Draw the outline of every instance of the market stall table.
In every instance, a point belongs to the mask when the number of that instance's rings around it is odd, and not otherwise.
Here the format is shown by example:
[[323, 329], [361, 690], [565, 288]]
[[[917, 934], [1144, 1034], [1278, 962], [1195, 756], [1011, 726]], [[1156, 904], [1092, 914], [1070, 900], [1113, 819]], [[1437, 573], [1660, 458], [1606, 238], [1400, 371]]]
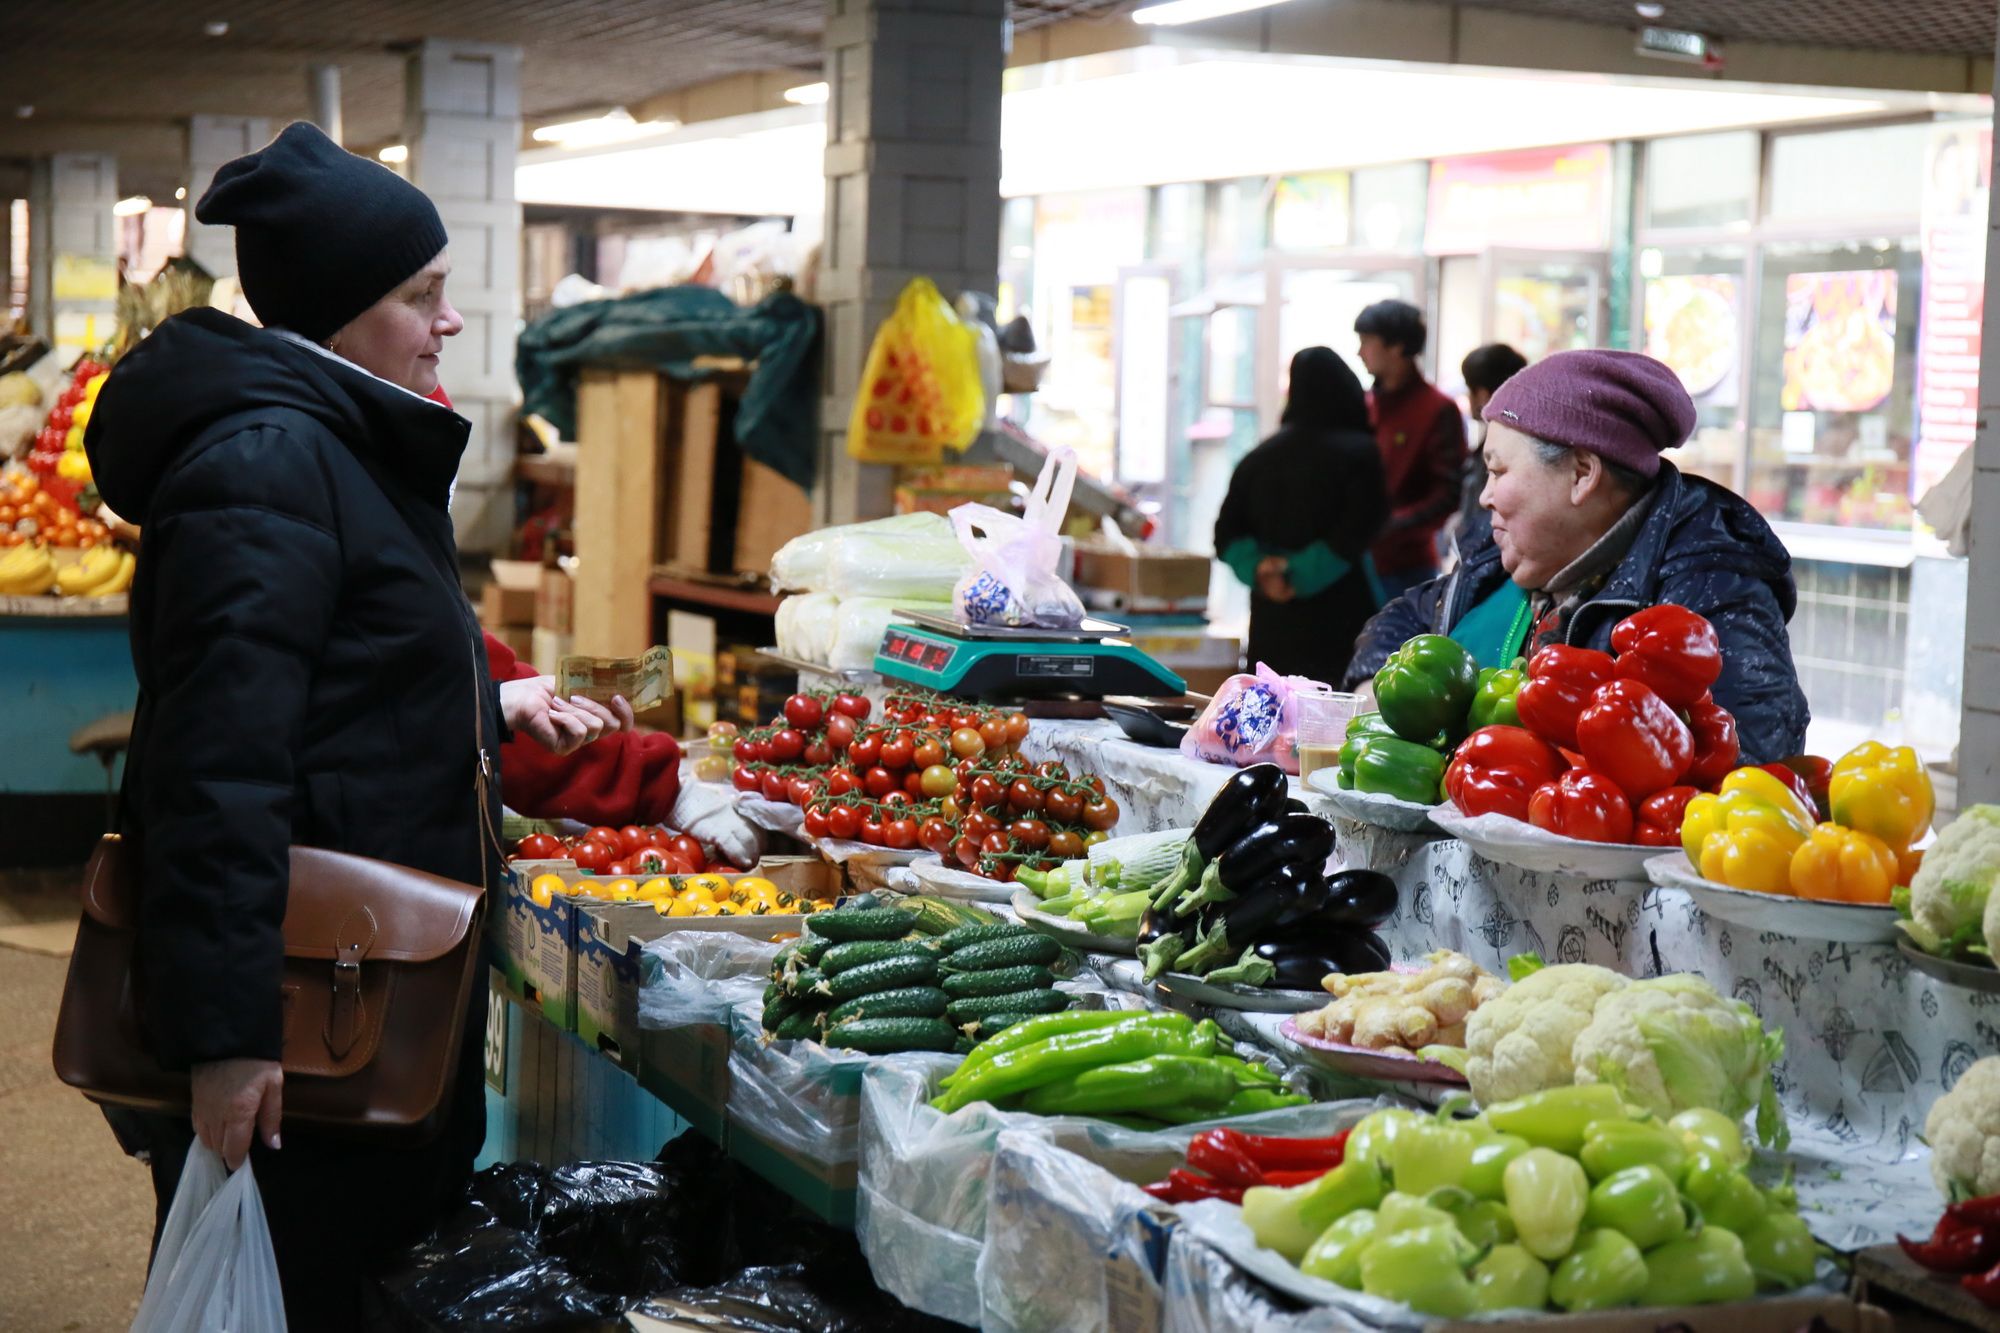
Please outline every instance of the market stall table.
[[78, 730], [107, 716], [132, 710], [139, 691], [131, 663], [126, 595], [94, 599], [0, 598], [0, 690], [11, 704], [0, 716], [0, 852], [0, 864], [80, 864], [106, 823], [106, 799], [116, 777], [91, 753], [72, 753], [70, 739]]

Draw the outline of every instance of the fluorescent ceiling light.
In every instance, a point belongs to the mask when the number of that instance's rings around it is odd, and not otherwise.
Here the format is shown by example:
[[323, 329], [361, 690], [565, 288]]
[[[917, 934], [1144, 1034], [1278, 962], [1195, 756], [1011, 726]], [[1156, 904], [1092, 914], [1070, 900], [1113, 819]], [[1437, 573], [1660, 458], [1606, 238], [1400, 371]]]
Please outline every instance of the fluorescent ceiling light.
[[1269, 7], [1285, 0], [1167, 0], [1135, 10], [1131, 15], [1133, 22], [1149, 25], [1172, 26], [1194, 23]]
[[538, 142], [574, 147], [613, 143], [645, 135], [664, 132], [677, 128], [679, 122], [669, 119], [658, 119], [641, 123], [635, 120], [627, 109], [618, 107], [598, 117], [546, 125], [534, 130], [532, 137]]
[[404, 144], [392, 144], [379, 149], [377, 156], [382, 163], [394, 165], [407, 161], [409, 154], [408, 146]]
[[795, 105], [815, 105], [827, 103], [830, 95], [830, 86], [825, 80], [788, 88], [783, 93], [784, 100]]
[[147, 212], [152, 206], [152, 200], [146, 195], [135, 195], [118, 200], [112, 207], [113, 216], [124, 217], [135, 216]]

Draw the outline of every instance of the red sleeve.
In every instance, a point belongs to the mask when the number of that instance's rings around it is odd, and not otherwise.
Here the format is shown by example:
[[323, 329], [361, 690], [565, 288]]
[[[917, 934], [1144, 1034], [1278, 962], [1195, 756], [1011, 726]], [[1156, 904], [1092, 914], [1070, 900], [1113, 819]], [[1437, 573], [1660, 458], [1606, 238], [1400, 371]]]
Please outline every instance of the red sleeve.
[[[517, 736], [501, 748], [502, 796], [509, 808], [531, 818], [566, 818], [589, 824], [665, 823], [678, 797], [680, 749], [673, 737], [660, 733], [632, 733], [609, 736], [566, 756], [557, 756], [526, 736]], [[521, 663], [507, 647], [489, 634], [485, 636], [490, 673], [496, 681], [535, 677], [534, 668]]]

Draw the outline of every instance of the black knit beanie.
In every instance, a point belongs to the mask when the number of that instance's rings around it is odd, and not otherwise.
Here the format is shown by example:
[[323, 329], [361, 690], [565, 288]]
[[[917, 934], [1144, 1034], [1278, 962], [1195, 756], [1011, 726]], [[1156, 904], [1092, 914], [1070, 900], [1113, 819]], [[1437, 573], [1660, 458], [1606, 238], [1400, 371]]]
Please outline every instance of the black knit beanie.
[[343, 150], [314, 125], [295, 121], [263, 149], [224, 164], [195, 208], [196, 218], [204, 224], [233, 226], [240, 282], [246, 299], [264, 325], [280, 327], [320, 343], [421, 269], [447, 245], [447, 235], [436, 207], [422, 191], [389, 169]]

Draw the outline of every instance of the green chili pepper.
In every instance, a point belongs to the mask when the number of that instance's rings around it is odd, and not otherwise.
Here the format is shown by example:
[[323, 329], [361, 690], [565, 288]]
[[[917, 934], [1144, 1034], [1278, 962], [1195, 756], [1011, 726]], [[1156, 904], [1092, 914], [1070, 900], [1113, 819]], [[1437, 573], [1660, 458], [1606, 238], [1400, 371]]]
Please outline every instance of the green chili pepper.
[[1485, 1115], [1495, 1131], [1522, 1136], [1535, 1146], [1549, 1148], [1573, 1157], [1581, 1150], [1587, 1128], [1594, 1122], [1632, 1117], [1634, 1110], [1626, 1106], [1616, 1089], [1606, 1083], [1553, 1088], [1486, 1108]]
[[1733, 1165], [1742, 1166], [1749, 1162], [1750, 1156], [1738, 1122], [1712, 1109], [1693, 1108], [1675, 1115], [1667, 1124], [1682, 1135], [1687, 1150], [1691, 1153], [1705, 1148], [1716, 1153]]
[[1642, 1304], [1672, 1306], [1743, 1301], [1753, 1296], [1758, 1286], [1741, 1239], [1731, 1230], [1718, 1226], [1704, 1226], [1699, 1232], [1668, 1243], [1646, 1254], [1647, 1279], [1639, 1295]]
[[995, 1055], [931, 1103], [948, 1114], [979, 1100], [991, 1101], [1025, 1092], [1077, 1072], [1102, 1065], [1123, 1063], [1157, 1055], [1212, 1055], [1218, 1029], [1206, 1019], [1190, 1032], [1181, 1025], [1163, 1022], [1151, 1015], [1140, 1015], [1103, 1028], [1062, 1033]]
[[1240, 1088], [1264, 1087], [1277, 1088], [1281, 1083], [1280, 1076], [1268, 1066], [1259, 1062], [1247, 1061], [1235, 1055], [1218, 1055], [1211, 1057], [1220, 1065], [1230, 1070]]
[[1070, 1010], [1063, 1012], [1036, 1016], [1010, 1026], [1002, 1032], [979, 1043], [958, 1068], [941, 1080], [941, 1086], [949, 1088], [963, 1081], [971, 1073], [998, 1055], [1062, 1033], [1106, 1028], [1139, 1017], [1153, 1017], [1192, 1032], [1194, 1021], [1181, 1014], [1169, 1012], [1099, 1010]]
[[1438, 1188], [1461, 1185], [1470, 1165], [1476, 1142], [1473, 1134], [1451, 1123], [1447, 1112], [1441, 1112], [1436, 1118], [1419, 1120], [1400, 1128], [1391, 1147], [1396, 1189], [1418, 1195], [1427, 1195]]
[[1469, 1243], [1452, 1225], [1443, 1224], [1378, 1236], [1362, 1253], [1360, 1263], [1362, 1290], [1370, 1295], [1406, 1303], [1418, 1312], [1446, 1318], [1462, 1317], [1473, 1310], [1473, 1286], [1465, 1270], [1476, 1255]]
[[1100, 1065], [1034, 1088], [1023, 1097], [1022, 1108], [1038, 1115], [1090, 1115], [1141, 1112], [1154, 1105], [1221, 1107], [1236, 1091], [1235, 1075], [1207, 1058], [1162, 1054], [1122, 1063]]
[[1584, 1142], [1578, 1156], [1593, 1181], [1599, 1181], [1629, 1167], [1648, 1164], [1656, 1166], [1677, 1181], [1685, 1164], [1688, 1151], [1682, 1133], [1670, 1127], [1655, 1122], [1615, 1119], [1592, 1122], [1586, 1129]]
[[1473, 1269], [1474, 1311], [1480, 1313], [1504, 1310], [1541, 1310], [1547, 1305], [1550, 1276], [1548, 1268], [1520, 1245], [1503, 1243], [1495, 1246]]
[[1275, 1088], [1253, 1087], [1238, 1089], [1224, 1106], [1219, 1114], [1225, 1118], [1287, 1108], [1307, 1104], [1312, 1100], [1309, 1096], [1281, 1091]]
[[1422, 744], [1441, 732], [1453, 737], [1463, 732], [1467, 712], [1477, 690], [1479, 669], [1475, 659], [1458, 643], [1442, 635], [1426, 634], [1413, 637], [1391, 654], [1373, 679], [1378, 711], [1401, 738]]
[[1712, 1151], [1702, 1150], [1694, 1153], [1685, 1169], [1681, 1185], [1682, 1192], [1701, 1212], [1705, 1223], [1742, 1235], [1767, 1214], [1767, 1205], [1763, 1195], [1739, 1167]]
[[1772, 1211], [1755, 1223], [1740, 1237], [1745, 1255], [1761, 1291], [1789, 1291], [1809, 1283], [1814, 1277], [1817, 1265], [1817, 1245], [1805, 1222], [1795, 1214]]
[[1424, 1122], [1427, 1118], [1417, 1112], [1396, 1108], [1390, 1108], [1370, 1113], [1354, 1126], [1346, 1146], [1346, 1159], [1371, 1158], [1381, 1164], [1385, 1171], [1394, 1165], [1394, 1142], [1404, 1127]]
[[1793, 1181], [1793, 1166], [1788, 1162], [1786, 1166], [1784, 1175], [1778, 1185], [1762, 1190], [1768, 1210], [1773, 1212], [1796, 1213], [1798, 1206], [1797, 1191]]
[[1503, 1202], [1478, 1199], [1460, 1186], [1436, 1190], [1428, 1199], [1430, 1205], [1449, 1214], [1463, 1235], [1477, 1247], [1484, 1250], [1496, 1245], [1515, 1241], [1518, 1235], [1511, 1216]]
[[1300, 1270], [1307, 1275], [1324, 1279], [1351, 1290], [1361, 1289], [1361, 1257], [1374, 1241], [1377, 1231], [1377, 1213], [1374, 1209], [1362, 1208], [1349, 1213], [1330, 1224], [1313, 1243], [1300, 1263]]
[[1568, 1312], [1610, 1309], [1631, 1303], [1648, 1286], [1648, 1263], [1631, 1239], [1607, 1227], [1583, 1232], [1572, 1251], [1557, 1266], [1551, 1278], [1549, 1296], [1552, 1303]]
[[1521, 1154], [1508, 1164], [1502, 1176], [1506, 1203], [1522, 1244], [1536, 1257], [1550, 1262], [1559, 1259], [1571, 1249], [1587, 1208], [1589, 1184], [1580, 1164], [1547, 1147], [1536, 1147]]
[[1394, 737], [1370, 735], [1346, 741], [1340, 752], [1342, 774], [1349, 789], [1389, 795], [1419, 804], [1435, 804], [1447, 757], [1424, 745]]
[[1603, 1179], [1591, 1191], [1585, 1215], [1585, 1225], [1594, 1228], [1608, 1228], [1619, 1231], [1645, 1251], [1682, 1235], [1686, 1228], [1686, 1215], [1673, 1180], [1658, 1166], [1643, 1164], [1624, 1169]]
[[1520, 726], [1516, 695], [1525, 678], [1525, 671], [1521, 669], [1483, 668], [1478, 673], [1476, 689], [1468, 711], [1465, 727], [1468, 733], [1490, 725]]
[[1373, 1158], [1349, 1156], [1343, 1163], [1311, 1183], [1288, 1188], [1253, 1187], [1245, 1192], [1241, 1216], [1259, 1244], [1278, 1252], [1296, 1265], [1331, 1223], [1357, 1209], [1378, 1207], [1387, 1189], [1381, 1169]]
[[1474, 1196], [1483, 1200], [1504, 1200], [1503, 1178], [1506, 1165], [1533, 1146], [1525, 1139], [1511, 1134], [1496, 1134], [1476, 1142], [1462, 1184]]

